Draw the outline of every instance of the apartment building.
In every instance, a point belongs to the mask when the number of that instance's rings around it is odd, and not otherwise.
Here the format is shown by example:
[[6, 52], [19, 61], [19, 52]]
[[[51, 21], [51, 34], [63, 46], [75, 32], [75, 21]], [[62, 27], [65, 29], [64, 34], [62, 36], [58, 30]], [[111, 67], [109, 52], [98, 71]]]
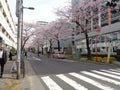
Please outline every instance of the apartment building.
[[[89, 31], [88, 33], [89, 39], [89, 45], [91, 49], [92, 53], [95, 53], [96, 46], [98, 48], [98, 52], [102, 54], [107, 54], [108, 52], [109, 44], [111, 44], [111, 54], [116, 54], [116, 51], [119, 47], [120, 49], [120, 0], [119, 0], [117, 9], [113, 9], [111, 12], [112, 17], [111, 20], [112, 18], [111, 24], [108, 24], [108, 15], [107, 8], [104, 7], [105, 3], [105, 0], [103, 0], [102, 4], [101, 2], [102, 7], [104, 10], [104, 12], [101, 12], [101, 27], [100, 32], [97, 31], [99, 20], [98, 13], [95, 14], [93, 18], [87, 19], [87, 24], [85, 28], [85, 29]], [[74, 37], [75, 47], [76, 49], [80, 49], [82, 52], [83, 53], [87, 53], [86, 45], [85, 34], [82, 32], [81, 32], [80, 28], [76, 25], [75, 24], [74, 33], [73, 31]], [[77, 4], [81, 2], [81, 0], [72, 0], [72, 6], [74, 6], [77, 2]], [[90, 1], [92, 0], [88, 0]]]
[[12, 16], [8, 2], [8, 0], [0, 0], [0, 43], [2, 43], [8, 48], [14, 47], [14, 48], [18, 47], [16, 45], [17, 42], [15, 36], [15, 32], [16, 32], [15, 28], [15, 24], [14, 24]]

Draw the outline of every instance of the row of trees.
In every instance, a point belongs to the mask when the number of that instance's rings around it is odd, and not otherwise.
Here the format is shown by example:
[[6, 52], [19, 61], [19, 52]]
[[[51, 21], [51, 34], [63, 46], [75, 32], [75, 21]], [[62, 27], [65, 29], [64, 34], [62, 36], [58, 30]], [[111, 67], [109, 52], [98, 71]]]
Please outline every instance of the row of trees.
[[89, 41], [88, 32], [91, 30], [86, 29], [86, 28], [89, 23], [88, 23], [90, 19], [91, 21], [93, 17], [97, 15], [98, 15], [99, 11], [100, 6], [99, 8], [100, 3], [104, 0], [84, 0], [80, 1], [78, 0], [76, 3], [75, 0], [72, 4], [72, 6], [69, 6], [65, 9], [67, 10], [62, 10], [62, 9], [57, 12], [58, 16], [60, 16], [62, 18], [68, 19], [68, 21], [69, 21], [76, 24], [79, 28], [80, 32], [84, 34], [86, 41], [86, 45], [88, 54], [86, 55], [88, 55], [88, 59], [91, 59], [91, 53], [89, 45]]
[[54, 42], [57, 42], [58, 47], [58, 51], [60, 51], [60, 41], [64, 39], [65, 39], [66, 35], [68, 38], [68, 35], [69, 37], [72, 31], [71, 27], [71, 23], [67, 22], [66, 21], [62, 19], [59, 19], [46, 25], [38, 28], [35, 30], [39, 31], [40, 35], [39, 33], [39, 36], [37, 36], [38, 40], [36, 39], [33, 41], [36, 42], [41, 39], [43, 40], [39, 41], [40, 44], [44, 44], [41, 46], [43, 46], [47, 43], [49, 42], [49, 51], [48, 52], [52, 53], [52, 47]]
[[[56, 9], [55, 12], [56, 14], [59, 18], [55, 21], [49, 23], [43, 26], [40, 26], [36, 24], [35, 24], [31, 27], [34, 28], [31, 33], [30, 35], [33, 36], [32, 39], [28, 40], [30, 38], [29, 35], [26, 37], [26, 41], [27, 39], [29, 43], [27, 44], [26, 45], [30, 44], [35, 46], [42, 47], [42, 50], [46, 42], [48, 41], [50, 46], [49, 52], [52, 52], [52, 46], [54, 41], [57, 41], [58, 47], [58, 51], [60, 51], [60, 42], [61, 40], [66, 38], [71, 37], [72, 32], [73, 24], [74, 23], [78, 26], [81, 33], [84, 34], [86, 41], [86, 45], [88, 53], [88, 59], [91, 59], [91, 53], [89, 45], [89, 40], [88, 33], [90, 30], [86, 29], [87, 25], [89, 25], [89, 20], [93, 25], [92, 20], [92, 18], [101, 12], [102, 12], [103, 9], [100, 7], [100, 3], [104, 0], [77, 0], [80, 2], [73, 2], [71, 6], [71, 3], [68, 3], [68, 5], [64, 7]], [[91, 26], [91, 31], [93, 29]], [[29, 29], [24, 29], [27, 30], [31, 30]], [[98, 23], [97, 21], [96, 23]], [[22, 44], [24, 45], [26, 44]]]

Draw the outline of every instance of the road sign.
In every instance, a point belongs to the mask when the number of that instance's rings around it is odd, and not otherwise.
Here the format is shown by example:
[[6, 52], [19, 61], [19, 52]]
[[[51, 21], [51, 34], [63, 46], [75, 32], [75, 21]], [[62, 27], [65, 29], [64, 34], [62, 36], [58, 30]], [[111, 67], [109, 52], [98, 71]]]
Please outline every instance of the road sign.
[[21, 12], [22, 4], [22, 0], [16, 0], [16, 15], [18, 18]]

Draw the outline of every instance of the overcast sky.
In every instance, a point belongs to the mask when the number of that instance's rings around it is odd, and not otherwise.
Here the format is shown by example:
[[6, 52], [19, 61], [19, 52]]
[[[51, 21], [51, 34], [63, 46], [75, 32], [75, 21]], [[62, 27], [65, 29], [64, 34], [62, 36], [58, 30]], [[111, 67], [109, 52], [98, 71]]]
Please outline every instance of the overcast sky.
[[[32, 10], [24, 9], [24, 21], [29, 22], [44, 21], [50, 22], [56, 19], [56, 15], [54, 14], [54, 10], [55, 8], [65, 6], [69, 2], [72, 0], [23, 0], [23, 3], [24, 7], [34, 7], [35, 9], [36, 10]], [[16, 0], [8, 0], [8, 1], [10, 5], [11, 11], [14, 17], [15, 22], [16, 20], [15, 12], [16, 4]]]

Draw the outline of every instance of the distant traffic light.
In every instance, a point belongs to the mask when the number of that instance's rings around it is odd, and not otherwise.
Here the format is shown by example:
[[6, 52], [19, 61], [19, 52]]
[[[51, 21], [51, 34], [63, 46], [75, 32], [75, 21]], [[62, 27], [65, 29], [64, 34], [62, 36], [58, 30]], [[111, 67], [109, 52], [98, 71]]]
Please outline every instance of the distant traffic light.
[[117, 0], [112, 0], [111, 2], [111, 6], [114, 7], [118, 6], [117, 5]]
[[107, 1], [106, 6], [109, 7], [111, 6], [111, 2], [109, 1]]
[[113, 7], [113, 8], [117, 6], [117, 4], [118, 0], [108, 0], [106, 4], [107, 7]]

